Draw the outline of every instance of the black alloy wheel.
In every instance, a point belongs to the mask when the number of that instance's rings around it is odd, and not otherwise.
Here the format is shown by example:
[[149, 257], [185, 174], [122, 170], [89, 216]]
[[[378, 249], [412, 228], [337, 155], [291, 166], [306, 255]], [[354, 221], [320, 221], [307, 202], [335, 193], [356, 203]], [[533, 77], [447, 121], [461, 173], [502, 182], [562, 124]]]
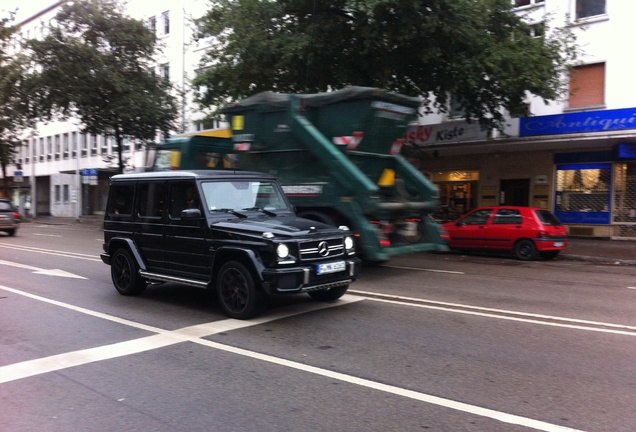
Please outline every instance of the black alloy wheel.
[[146, 281], [141, 278], [139, 274], [139, 267], [128, 250], [121, 248], [116, 250], [112, 257], [111, 266], [111, 277], [114, 285], [118, 292], [123, 295], [135, 295], [139, 294], [145, 290], [147, 285]]
[[535, 259], [537, 252], [536, 247], [533, 241], [527, 239], [523, 239], [518, 241], [515, 245], [515, 249], [514, 249], [516, 257], [520, 260], [526, 261]]
[[219, 272], [217, 280], [217, 295], [222, 308], [229, 317], [237, 319], [249, 319], [254, 317], [260, 313], [265, 305], [265, 296], [263, 291], [255, 285], [254, 279], [248, 269], [242, 264], [236, 261], [229, 261], [222, 266]]

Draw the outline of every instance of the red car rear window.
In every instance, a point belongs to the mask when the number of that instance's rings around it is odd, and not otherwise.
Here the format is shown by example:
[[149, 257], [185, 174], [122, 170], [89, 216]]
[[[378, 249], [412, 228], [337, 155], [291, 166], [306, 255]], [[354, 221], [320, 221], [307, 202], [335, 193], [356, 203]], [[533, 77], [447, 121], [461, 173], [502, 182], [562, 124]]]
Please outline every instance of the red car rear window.
[[536, 213], [539, 218], [544, 225], [553, 226], [561, 226], [562, 224], [556, 216], [550, 212], [546, 210], [537, 210]]

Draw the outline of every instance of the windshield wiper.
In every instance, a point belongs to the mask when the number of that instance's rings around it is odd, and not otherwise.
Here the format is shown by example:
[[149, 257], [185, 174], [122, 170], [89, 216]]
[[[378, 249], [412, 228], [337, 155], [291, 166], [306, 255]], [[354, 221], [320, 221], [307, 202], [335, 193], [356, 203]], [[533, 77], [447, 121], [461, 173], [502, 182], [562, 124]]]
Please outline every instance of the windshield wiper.
[[228, 208], [225, 208], [221, 209], [212, 209], [209, 211], [216, 212], [220, 212], [229, 213], [235, 216], [242, 218], [247, 218], [247, 215], [244, 214], [234, 210], [235, 209]]
[[258, 207], [252, 207], [250, 208], [244, 208], [241, 210], [252, 211], [261, 211], [270, 216], [277, 216], [277, 214], [276, 213], [266, 209]]

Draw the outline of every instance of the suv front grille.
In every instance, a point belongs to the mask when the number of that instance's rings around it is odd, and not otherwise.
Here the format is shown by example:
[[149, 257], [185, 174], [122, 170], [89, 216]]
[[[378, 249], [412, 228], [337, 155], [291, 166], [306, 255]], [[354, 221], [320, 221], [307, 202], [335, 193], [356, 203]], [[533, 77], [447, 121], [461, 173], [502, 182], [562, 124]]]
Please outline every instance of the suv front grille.
[[344, 245], [342, 237], [333, 239], [322, 240], [302, 242], [299, 244], [300, 254], [300, 259], [304, 261], [330, 258], [343, 255], [344, 253]]

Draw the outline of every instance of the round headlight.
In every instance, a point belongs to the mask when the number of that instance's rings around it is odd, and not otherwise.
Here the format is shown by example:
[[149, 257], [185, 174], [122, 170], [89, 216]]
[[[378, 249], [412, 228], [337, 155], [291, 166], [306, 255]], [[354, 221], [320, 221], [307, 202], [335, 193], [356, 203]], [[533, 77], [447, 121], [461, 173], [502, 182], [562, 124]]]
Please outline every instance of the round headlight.
[[284, 244], [279, 244], [276, 251], [279, 258], [284, 258], [288, 256], [289, 254], [289, 248]]
[[354, 242], [352, 237], [348, 236], [346, 236], [344, 241], [345, 249], [352, 249], [354, 246]]

